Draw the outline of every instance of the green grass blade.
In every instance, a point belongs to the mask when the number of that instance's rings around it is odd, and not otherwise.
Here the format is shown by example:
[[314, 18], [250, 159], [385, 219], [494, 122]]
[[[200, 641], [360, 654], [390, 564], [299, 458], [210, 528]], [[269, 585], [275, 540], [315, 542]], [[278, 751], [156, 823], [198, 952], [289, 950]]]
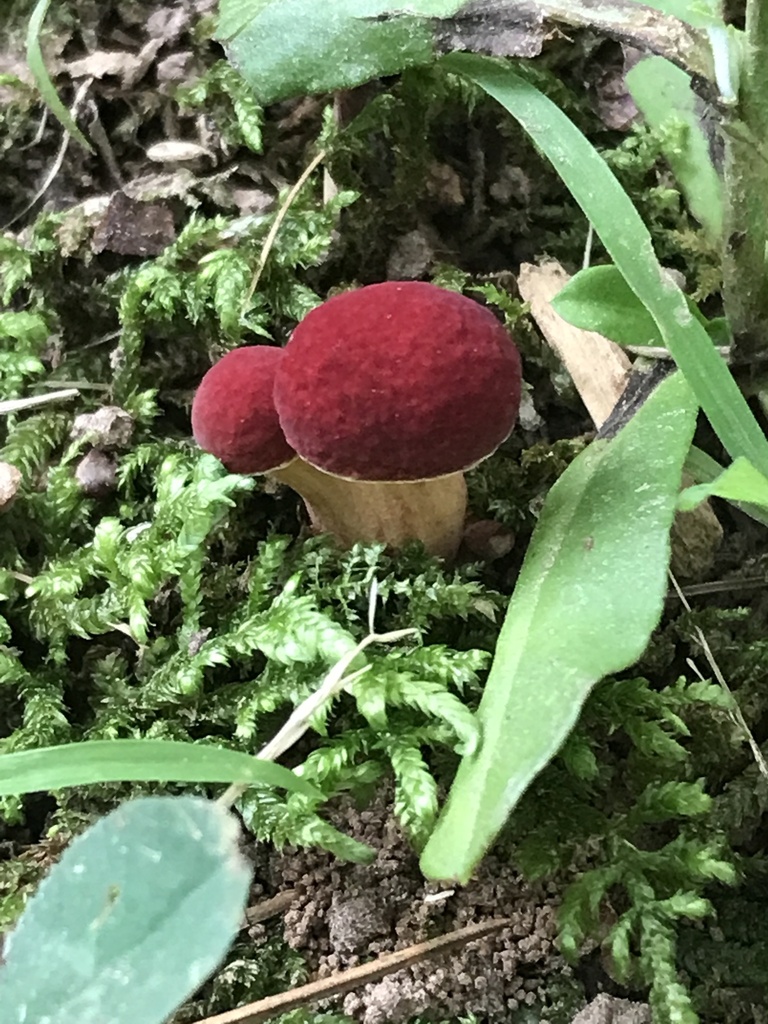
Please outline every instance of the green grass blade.
[[595, 682], [636, 662], [661, 616], [666, 590], [672, 525], [682, 468], [695, 426], [697, 406], [685, 378], [677, 372], [662, 382], [612, 442], [597, 441], [577, 457], [549, 492], [508, 609], [478, 712], [482, 740], [478, 751], [462, 760], [445, 808], [422, 855], [421, 866], [428, 878], [466, 882], [522, 793], [563, 744]]
[[50, 5], [50, 0], [38, 0], [28, 22], [27, 37], [27, 62], [43, 99], [49, 109], [73, 138], [77, 140], [87, 151], [94, 152], [93, 148], [87, 139], [77, 126], [69, 112], [60, 99], [51, 80], [44, 62], [39, 40], [42, 25]]
[[488, 58], [462, 53], [445, 57], [442, 65], [476, 83], [501, 104], [517, 120], [551, 162], [601, 238], [604, 245], [631, 288], [653, 316], [665, 344], [688, 381], [698, 401], [731, 457], [744, 456], [763, 473], [768, 474], [768, 443], [731, 374], [705, 330], [689, 310], [685, 295], [660, 267], [653, 250], [651, 236], [635, 208], [608, 165], [581, 132], [553, 102], [508, 67]]
[[118, 739], [90, 741], [10, 753], [0, 756], [0, 796], [15, 795], [38, 791], [108, 782], [133, 781], [167, 781], [209, 783], [258, 783], [279, 787], [317, 797], [318, 790], [286, 768], [235, 750], [208, 745], [174, 741]]

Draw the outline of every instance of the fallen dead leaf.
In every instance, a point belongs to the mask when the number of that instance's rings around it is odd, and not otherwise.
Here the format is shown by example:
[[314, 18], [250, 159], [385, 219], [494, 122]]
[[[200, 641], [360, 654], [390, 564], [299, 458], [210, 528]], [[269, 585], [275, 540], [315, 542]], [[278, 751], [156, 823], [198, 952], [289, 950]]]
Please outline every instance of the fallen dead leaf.
[[518, 280], [518, 289], [523, 300], [530, 305], [531, 313], [548, 344], [560, 357], [572, 379], [595, 425], [599, 428], [610, 414], [625, 389], [631, 368], [631, 361], [619, 346], [597, 333], [574, 327], [559, 316], [552, 307], [551, 301], [571, 278], [559, 263], [552, 261], [540, 265], [522, 264]]

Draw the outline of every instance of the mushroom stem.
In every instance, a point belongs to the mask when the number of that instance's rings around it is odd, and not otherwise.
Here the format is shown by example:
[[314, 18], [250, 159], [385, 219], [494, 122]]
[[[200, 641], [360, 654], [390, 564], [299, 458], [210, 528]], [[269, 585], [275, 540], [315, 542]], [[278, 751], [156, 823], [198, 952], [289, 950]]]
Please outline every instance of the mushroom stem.
[[420, 540], [429, 553], [448, 560], [455, 558], [462, 538], [466, 509], [467, 493], [463, 473], [459, 472], [428, 480], [397, 482], [374, 482], [349, 480], [325, 473], [298, 457], [285, 466], [270, 472], [271, 477], [295, 490], [305, 501], [314, 532], [331, 534], [346, 548], [357, 542], [382, 542], [398, 550], [409, 540]]

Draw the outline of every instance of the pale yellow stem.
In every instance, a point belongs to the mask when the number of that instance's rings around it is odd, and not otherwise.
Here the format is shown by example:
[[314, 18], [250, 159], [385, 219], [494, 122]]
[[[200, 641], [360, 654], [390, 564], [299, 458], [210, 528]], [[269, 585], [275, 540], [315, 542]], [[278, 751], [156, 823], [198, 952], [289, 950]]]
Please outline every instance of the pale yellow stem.
[[269, 476], [293, 489], [304, 499], [314, 531], [333, 535], [344, 548], [359, 542], [382, 542], [398, 550], [410, 540], [420, 540], [429, 553], [448, 560], [455, 558], [462, 538], [466, 509], [467, 495], [463, 472], [434, 479], [403, 482], [379, 482], [353, 481], [330, 475], [297, 458], [286, 466], [271, 472]]

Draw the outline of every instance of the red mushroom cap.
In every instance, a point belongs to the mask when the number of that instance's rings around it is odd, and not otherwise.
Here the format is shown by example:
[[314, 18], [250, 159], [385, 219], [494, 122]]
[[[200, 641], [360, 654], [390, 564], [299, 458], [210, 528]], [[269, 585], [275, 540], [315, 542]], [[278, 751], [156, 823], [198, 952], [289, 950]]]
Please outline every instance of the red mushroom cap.
[[283, 349], [267, 346], [253, 346], [236, 349], [228, 353], [207, 372], [200, 384], [193, 400], [191, 418], [194, 437], [201, 448], [219, 458], [230, 471], [240, 473], [263, 473], [287, 464], [297, 455], [286, 441], [273, 403], [273, 387], [276, 370], [283, 356]]
[[303, 459], [329, 473], [345, 478], [375, 481], [399, 481], [429, 479], [468, 469], [492, 453], [509, 434], [518, 415], [522, 374], [519, 355], [508, 333], [491, 312], [469, 298], [426, 282], [379, 283], [337, 295], [308, 313], [290, 337], [275, 377], [274, 401], [286, 439]]

